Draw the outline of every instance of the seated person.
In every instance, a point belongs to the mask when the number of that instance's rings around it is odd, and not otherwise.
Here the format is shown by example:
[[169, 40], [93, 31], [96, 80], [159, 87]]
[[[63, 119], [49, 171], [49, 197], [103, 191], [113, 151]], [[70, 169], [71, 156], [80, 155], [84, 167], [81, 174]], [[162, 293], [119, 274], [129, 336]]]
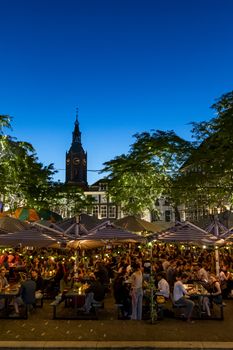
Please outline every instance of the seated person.
[[208, 316], [211, 316], [210, 307], [213, 306], [213, 302], [217, 304], [222, 304], [222, 293], [220, 284], [217, 278], [214, 274], [211, 274], [209, 278], [209, 285], [208, 289], [209, 295], [204, 297], [203, 298], [203, 310], [206, 311]]
[[32, 269], [31, 272], [31, 274], [32, 280], [36, 282], [36, 295], [35, 293], [36, 299], [42, 298], [41, 297], [43, 296], [44, 282], [43, 278], [42, 277], [38, 272], [36, 269]]
[[165, 273], [161, 273], [163, 272], [157, 274], [158, 288], [158, 292], [156, 292], [157, 295], [161, 295], [164, 296], [165, 299], [168, 300], [170, 296], [170, 288], [168, 283], [164, 276], [165, 276]]
[[62, 279], [60, 281], [60, 292], [63, 293], [63, 292], [72, 288], [74, 283], [74, 277], [72, 273], [70, 272], [65, 272]]
[[187, 321], [188, 322], [192, 322], [191, 319], [194, 306], [194, 302], [191, 300], [187, 298], [187, 294], [188, 294], [183, 284], [183, 282], [185, 282], [187, 278], [187, 275], [184, 273], [178, 273], [176, 277], [176, 281], [174, 285], [173, 294], [174, 305], [183, 306], [185, 309], [185, 315], [184, 315]]
[[212, 288], [212, 292], [211, 290], [210, 296], [212, 301], [217, 304], [221, 304], [222, 302], [222, 293], [220, 284], [217, 278], [214, 274], [211, 274], [210, 277], [210, 285]]
[[[9, 284], [6, 277], [5, 278], [6, 273], [6, 270], [4, 266], [2, 266], [0, 270], [0, 292], [4, 291], [5, 289], [9, 287]], [[2, 299], [4, 298], [0, 299], [0, 309], [3, 309], [4, 307], [4, 299]]]
[[98, 273], [92, 273], [90, 276], [90, 282], [89, 280], [90, 286], [86, 289], [85, 294], [85, 301], [84, 305], [82, 309], [85, 313], [90, 313], [91, 308], [93, 303], [99, 302], [103, 300], [105, 295], [105, 288], [103, 284], [98, 280]]
[[122, 317], [125, 318], [129, 318], [131, 314], [132, 310], [131, 303], [130, 288], [129, 284], [125, 283], [126, 278], [127, 274], [126, 269], [125, 267], [116, 277], [114, 280], [113, 285], [113, 290], [115, 301], [118, 304], [122, 304], [121, 313], [122, 311]]

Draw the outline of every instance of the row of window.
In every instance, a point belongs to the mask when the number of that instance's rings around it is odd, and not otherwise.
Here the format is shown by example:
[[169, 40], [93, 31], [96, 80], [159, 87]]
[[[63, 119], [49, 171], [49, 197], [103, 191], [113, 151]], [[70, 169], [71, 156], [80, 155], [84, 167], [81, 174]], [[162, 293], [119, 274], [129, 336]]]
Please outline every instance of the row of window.
[[109, 206], [105, 205], [97, 206], [99, 205], [94, 205], [92, 211], [93, 216], [95, 216], [99, 218], [116, 218], [116, 206], [111, 205]]

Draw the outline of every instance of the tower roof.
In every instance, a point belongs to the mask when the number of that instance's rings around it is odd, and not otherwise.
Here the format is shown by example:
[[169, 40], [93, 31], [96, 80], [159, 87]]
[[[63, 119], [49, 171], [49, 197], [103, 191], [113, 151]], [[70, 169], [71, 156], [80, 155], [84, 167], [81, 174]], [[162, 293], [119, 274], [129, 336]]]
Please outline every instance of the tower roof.
[[78, 108], [76, 108], [76, 119], [74, 124], [75, 124], [73, 133], [72, 142], [73, 143], [77, 143], [81, 144], [81, 133], [79, 128], [78, 113]]

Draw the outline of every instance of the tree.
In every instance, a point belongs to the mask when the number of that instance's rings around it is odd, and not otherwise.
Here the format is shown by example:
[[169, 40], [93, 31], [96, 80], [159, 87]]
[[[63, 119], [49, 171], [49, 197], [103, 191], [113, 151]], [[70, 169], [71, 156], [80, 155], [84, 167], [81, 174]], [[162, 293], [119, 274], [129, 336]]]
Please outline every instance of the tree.
[[121, 204], [123, 211], [128, 214], [140, 215], [146, 210], [154, 210], [155, 200], [163, 194], [170, 195], [170, 190], [174, 173], [188, 157], [192, 149], [191, 143], [179, 137], [172, 131], [163, 132], [165, 131], [156, 130], [151, 132], [145, 132], [134, 135], [136, 142], [132, 145], [128, 155], [121, 155], [105, 163], [102, 172], [108, 172], [107, 179], [110, 179], [108, 193], [117, 204]]
[[[64, 217], [71, 217], [86, 211], [94, 204], [94, 199], [85, 195], [83, 189], [77, 186], [68, 184], [57, 183], [53, 183], [52, 190], [49, 203], [50, 208], [53, 208], [53, 210], [60, 213]], [[53, 196], [52, 194], [53, 191]]]
[[232, 133], [233, 127], [233, 91], [223, 95], [211, 106], [216, 116], [208, 121], [203, 121], [199, 123], [192, 123], [193, 127], [192, 132], [196, 144], [190, 157], [181, 170], [175, 181], [175, 185], [179, 191], [181, 197], [183, 201], [196, 202], [196, 206], [220, 207], [227, 203], [232, 202], [233, 186], [233, 137]]
[[30, 143], [26, 142], [18, 141], [10, 136], [5, 134], [3, 129], [6, 128], [11, 129], [11, 123], [12, 117], [0, 114], [0, 190], [3, 202], [9, 206], [13, 210], [19, 206], [29, 206], [39, 208], [44, 206], [48, 201], [49, 193], [49, 189], [52, 177], [55, 172], [53, 165], [44, 166], [39, 162], [34, 149]]

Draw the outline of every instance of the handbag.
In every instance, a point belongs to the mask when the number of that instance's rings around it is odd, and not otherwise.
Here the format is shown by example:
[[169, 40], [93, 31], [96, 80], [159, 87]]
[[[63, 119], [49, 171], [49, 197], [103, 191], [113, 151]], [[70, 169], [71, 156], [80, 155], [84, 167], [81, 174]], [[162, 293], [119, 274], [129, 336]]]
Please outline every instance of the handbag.
[[166, 301], [164, 296], [160, 295], [159, 294], [156, 298], [157, 305], [158, 304], [162, 304], [166, 302], [164, 301]]

